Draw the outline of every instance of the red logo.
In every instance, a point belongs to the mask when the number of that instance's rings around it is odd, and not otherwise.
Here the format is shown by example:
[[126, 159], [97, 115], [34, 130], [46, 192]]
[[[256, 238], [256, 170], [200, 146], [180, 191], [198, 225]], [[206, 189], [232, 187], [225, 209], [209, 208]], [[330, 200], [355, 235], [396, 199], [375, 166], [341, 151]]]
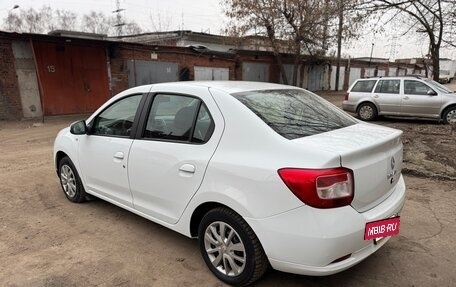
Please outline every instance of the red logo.
[[398, 216], [392, 218], [366, 223], [364, 238], [366, 240], [375, 239], [383, 237], [392, 236], [399, 234], [400, 217]]

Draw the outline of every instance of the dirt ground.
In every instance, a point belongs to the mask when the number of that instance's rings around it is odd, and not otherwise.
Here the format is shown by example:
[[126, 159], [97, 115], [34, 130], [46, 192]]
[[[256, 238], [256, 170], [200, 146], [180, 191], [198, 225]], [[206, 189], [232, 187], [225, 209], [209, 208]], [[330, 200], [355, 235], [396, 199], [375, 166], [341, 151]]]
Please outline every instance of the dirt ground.
[[[76, 117], [47, 119], [44, 124], [33, 127], [33, 122], [0, 122], [0, 249], [0, 286], [223, 286], [207, 269], [200, 255], [196, 241], [187, 238], [108, 203], [98, 200], [82, 204], [71, 204], [61, 191], [52, 161], [52, 145], [57, 131], [77, 119]], [[379, 251], [355, 267], [344, 272], [329, 277], [308, 277], [270, 271], [256, 286], [456, 286], [456, 182], [429, 177], [418, 177], [413, 174], [405, 176], [408, 191], [407, 200], [402, 214], [400, 235], [394, 237]], [[454, 168], [454, 139], [447, 136], [446, 127], [436, 123], [417, 121], [383, 120], [377, 123], [402, 128], [405, 132], [404, 140], [406, 149], [410, 150], [414, 142], [424, 145], [424, 160], [428, 160], [432, 150], [443, 156], [432, 160], [448, 166], [446, 160], [451, 160]]]

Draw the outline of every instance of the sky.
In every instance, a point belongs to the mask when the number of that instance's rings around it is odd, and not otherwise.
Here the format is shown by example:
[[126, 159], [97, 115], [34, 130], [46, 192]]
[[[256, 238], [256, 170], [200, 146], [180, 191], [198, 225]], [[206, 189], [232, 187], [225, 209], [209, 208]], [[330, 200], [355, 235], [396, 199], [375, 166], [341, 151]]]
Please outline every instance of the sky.
[[[228, 21], [224, 14], [219, 0], [119, 0], [121, 8], [125, 9], [124, 14], [126, 18], [134, 20], [143, 28], [147, 30], [156, 30], [160, 21], [164, 28], [171, 30], [182, 29], [215, 34], [220, 34]], [[387, 58], [403, 58], [420, 57], [426, 54], [428, 49], [428, 44], [425, 37], [421, 35], [402, 35], [395, 30], [396, 23], [390, 23], [383, 29], [387, 32], [379, 33], [374, 33], [370, 31], [363, 32], [363, 36], [359, 40], [344, 43], [342, 54], [346, 57], [369, 57], [374, 42], [372, 57]], [[5, 18], [11, 8], [15, 5], [20, 5], [19, 9], [13, 10], [12, 13], [16, 13], [21, 9], [27, 9], [31, 7], [38, 9], [47, 4], [54, 9], [62, 9], [69, 10], [78, 14], [84, 14], [93, 10], [110, 15], [116, 8], [116, 0], [13, 0], [0, 0], [0, 19]], [[441, 49], [441, 57], [456, 59], [456, 49]], [[396, 50], [393, 54], [391, 46], [396, 41]], [[153, 20], [151, 18], [158, 19], [159, 16], [163, 21]], [[397, 36], [394, 42], [394, 35]]]

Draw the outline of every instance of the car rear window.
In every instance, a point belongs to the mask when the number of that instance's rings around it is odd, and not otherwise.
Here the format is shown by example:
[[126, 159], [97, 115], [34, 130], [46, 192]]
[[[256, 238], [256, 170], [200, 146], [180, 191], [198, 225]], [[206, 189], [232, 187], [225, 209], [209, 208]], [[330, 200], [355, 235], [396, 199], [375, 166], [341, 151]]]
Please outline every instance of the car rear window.
[[338, 129], [352, 125], [356, 123], [354, 119], [333, 105], [314, 94], [304, 90], [292, 89], [285, 89], [281, 90], [268, 90], [252, 91], [233, 94], [233, 96], [255, 113], [260, 118], [275, 131], [279, 134], [288, 139], [294, 139], [318, 134]]
[[376, 82], [376, 80], [362, 80], [364, 81], [360, 81], [356, 82], [356, 83], [351, 90], [351, 92], [368, 92], [368, 93], [372, 92], [372, 90]]

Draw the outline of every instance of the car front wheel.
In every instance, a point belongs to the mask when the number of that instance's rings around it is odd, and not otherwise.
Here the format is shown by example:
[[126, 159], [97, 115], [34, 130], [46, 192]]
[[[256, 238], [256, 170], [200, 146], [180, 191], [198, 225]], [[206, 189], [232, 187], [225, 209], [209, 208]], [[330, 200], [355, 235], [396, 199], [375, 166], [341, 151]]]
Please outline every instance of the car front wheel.
[[446, 110], [443, 115], [443, 120], [444, 124], [456, 124], [456, 106], [452, 107], [451, 107]]
[[72, 202], [78, 203], [86, 201], [86, 194], [80, 178], [74, 165], [68, 157], [64, 157], [59, 164], [59, 173], [60, 183], [63, 191], [66, 197]]
[[259, 279], [265, 272], [269, 265], [267, 258], [261, 245], [258, 238], [250, 227], [240, 215], [230, 209], [223, 207], [210, 210], [203, 218], [199, 227], [198, 237], [200, 250], [203, 258], [207, 265], [214, 275], [227, 284], [238, 286], [245, 286], [250, 284]]
[[363, 103], [359, 106], [357, 114], [359, 118], [364, 121], [368, 121], [372, 120], [376, 118], [378, 113], [376, 108], [374, 104], [368, 103]]

